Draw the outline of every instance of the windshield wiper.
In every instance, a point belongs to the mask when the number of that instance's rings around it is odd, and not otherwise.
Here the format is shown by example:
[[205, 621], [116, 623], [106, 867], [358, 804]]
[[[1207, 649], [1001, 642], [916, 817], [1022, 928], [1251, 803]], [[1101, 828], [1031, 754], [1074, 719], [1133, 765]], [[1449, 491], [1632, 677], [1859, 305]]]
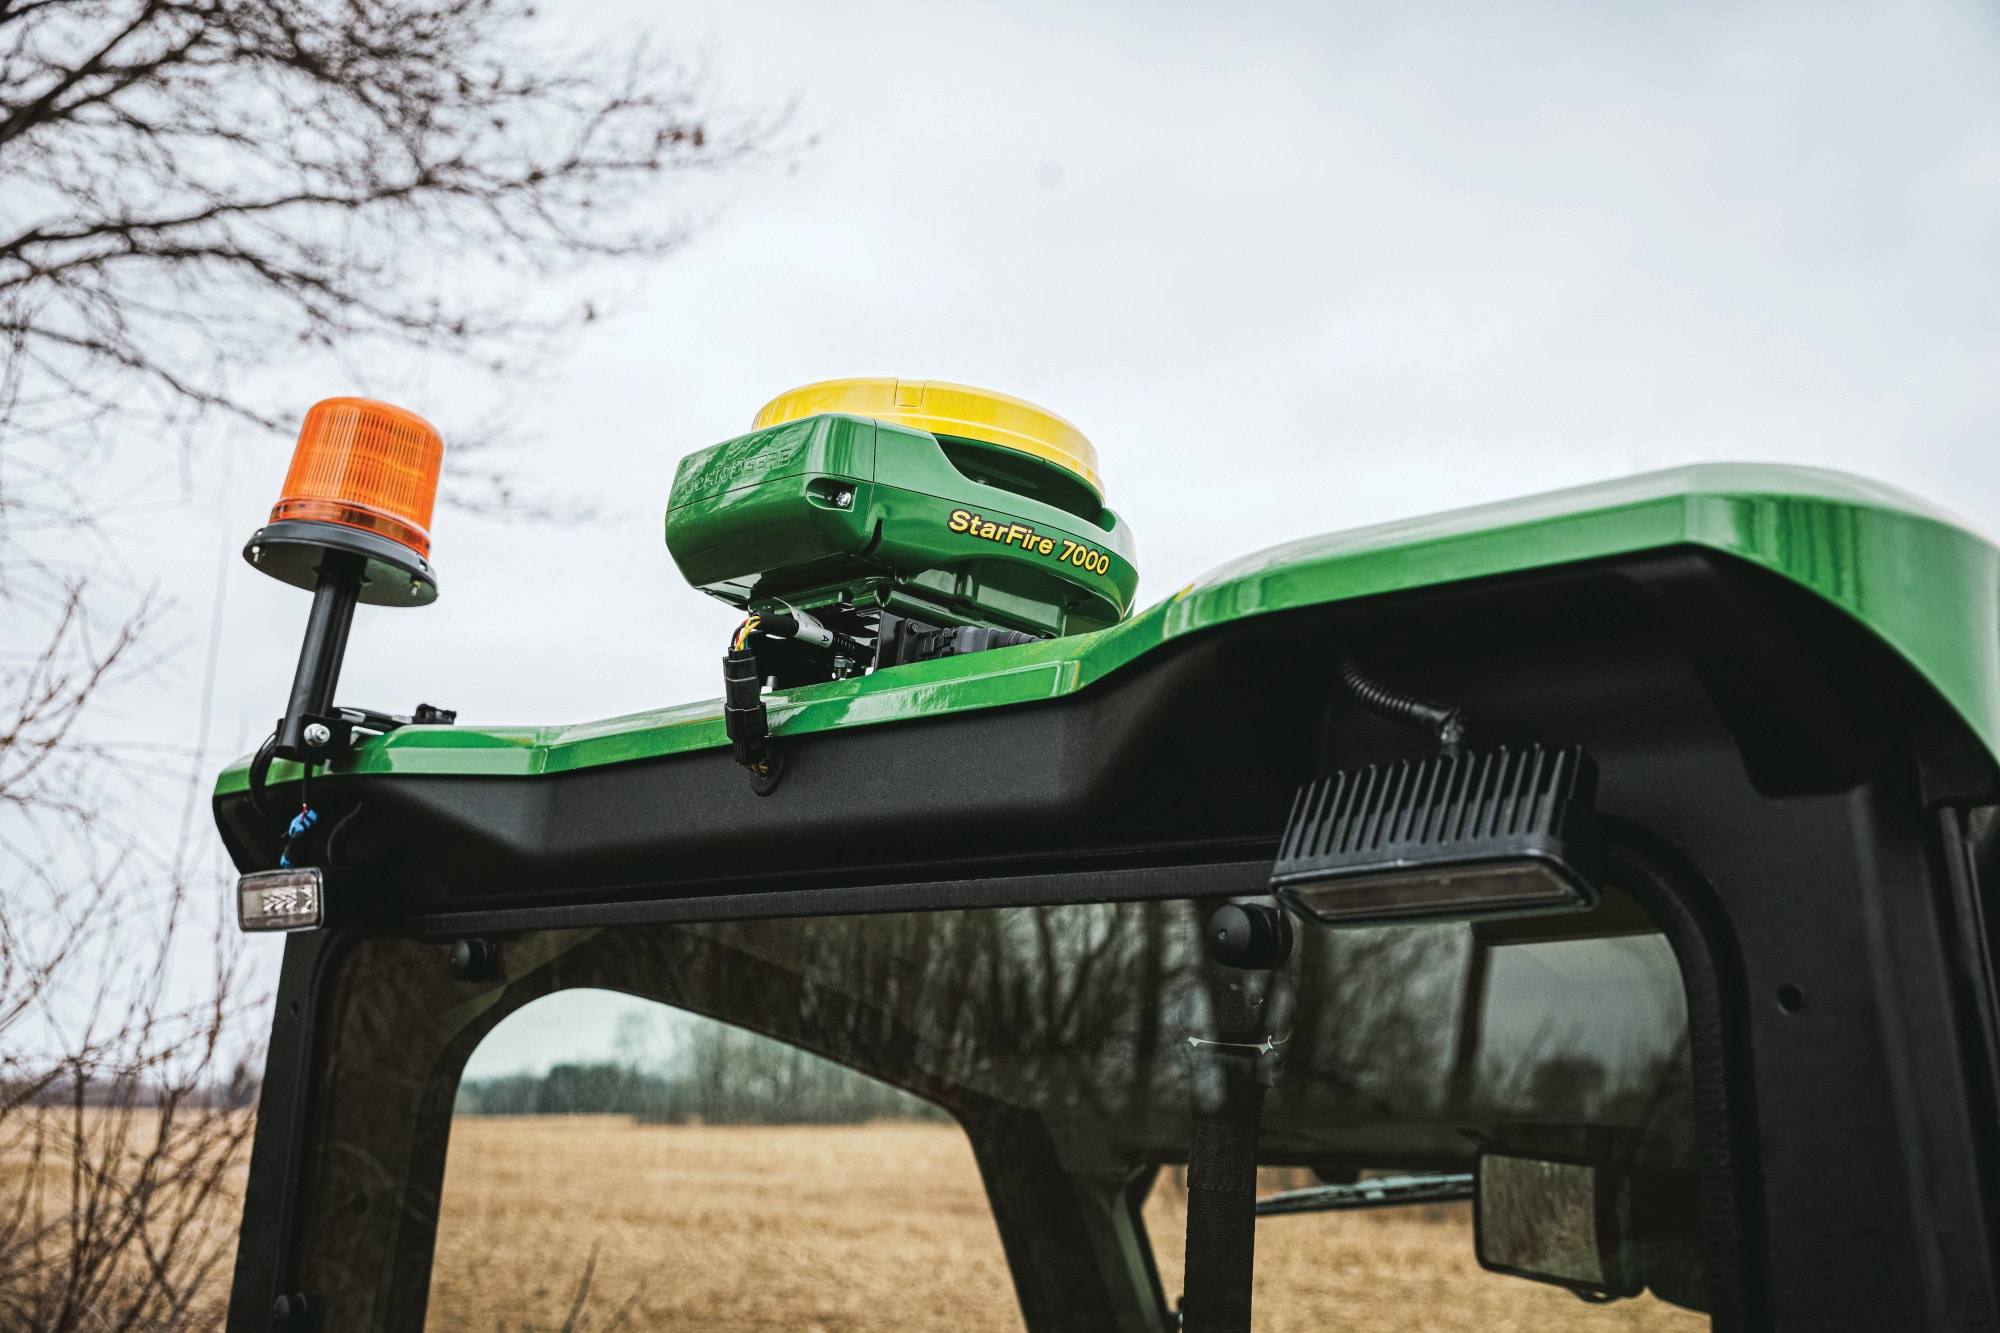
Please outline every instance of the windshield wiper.
[[1394, 1176], [1363, 1180], [1350, 1184], [1332, 1184], [1278, 1193], [1256, 1202], [1257, 1216], [1353, 1210], [1469, 1200], [1473, 1197], [1473, 1175], [1469, 1173]]

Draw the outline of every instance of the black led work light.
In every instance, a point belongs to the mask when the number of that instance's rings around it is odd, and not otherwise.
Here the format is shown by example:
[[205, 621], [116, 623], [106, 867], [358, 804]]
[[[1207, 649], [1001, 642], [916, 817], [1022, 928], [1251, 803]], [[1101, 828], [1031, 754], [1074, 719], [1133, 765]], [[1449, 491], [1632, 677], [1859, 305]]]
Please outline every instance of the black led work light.
[[1335, 773], [1305, 785], [1297, 795], [1271, 876], [1272, 891], [1293, 910], [1329, 925], [1371, 925], [1587, 910], [1596, 905], [1603, 846], [1591, 813], [1598, 771], [1580, 746], [1555, 749], [1535, 747], [1443, 754], [1431, 759]]

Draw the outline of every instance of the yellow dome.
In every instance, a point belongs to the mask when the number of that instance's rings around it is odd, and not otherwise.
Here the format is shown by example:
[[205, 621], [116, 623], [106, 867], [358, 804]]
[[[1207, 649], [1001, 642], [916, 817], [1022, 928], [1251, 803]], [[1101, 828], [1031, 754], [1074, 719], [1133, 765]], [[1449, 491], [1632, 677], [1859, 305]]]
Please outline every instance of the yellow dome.
[[1002, 393], [944, 382], [864, 378], [822, 381], [791, 390], [769, 401], [756, 415], [752, 429], [760, 429], [828, 412], [860, 416], [937, 434], [973, 440], [1017, 451], [1064, 469], [1082, 480], [1102, 502], [1103, 491], [1095, 448], [1074, 425], [1046, 409]]

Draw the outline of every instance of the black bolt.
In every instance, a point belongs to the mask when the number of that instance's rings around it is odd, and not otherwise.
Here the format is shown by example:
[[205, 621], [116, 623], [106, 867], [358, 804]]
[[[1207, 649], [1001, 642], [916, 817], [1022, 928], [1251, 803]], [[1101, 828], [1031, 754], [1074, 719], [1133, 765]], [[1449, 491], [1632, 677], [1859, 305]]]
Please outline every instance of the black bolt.
[[1289, 955], [1291, 940], [1290, 922], [1279, 909], [1255, 903], [1239, 904], [1223, 905], [1210, 917], [1205, 938], [1211, 958], [1222, 966], [1237, 969], [1270, 969], [1281, 965]]
[[500, 948], [497, 942], [483, 939], [469, 938], [456, 941], [451, 947], [449, 958], [450, 975], [456, 980], [472, 982], [493, 980], [500, 975]]
[[308, 1333], [314, 1322], [313, 1301], [304, 1293], [281, 1294], [274, 1300], [271, 1311], [269, 1327], [273, 1333]]

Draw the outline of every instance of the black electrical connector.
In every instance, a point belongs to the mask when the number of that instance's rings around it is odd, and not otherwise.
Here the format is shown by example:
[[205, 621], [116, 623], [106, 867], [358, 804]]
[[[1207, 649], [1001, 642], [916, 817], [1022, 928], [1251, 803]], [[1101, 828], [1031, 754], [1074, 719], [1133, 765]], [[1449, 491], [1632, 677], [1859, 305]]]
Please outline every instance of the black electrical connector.
[[724, 657], [724, 722], [735, 762], [747, 768], [760, 769], [768, 758], [768, 717], [761, 695], [763, 675], [754, 649], [746, 644], [733, 649]]

